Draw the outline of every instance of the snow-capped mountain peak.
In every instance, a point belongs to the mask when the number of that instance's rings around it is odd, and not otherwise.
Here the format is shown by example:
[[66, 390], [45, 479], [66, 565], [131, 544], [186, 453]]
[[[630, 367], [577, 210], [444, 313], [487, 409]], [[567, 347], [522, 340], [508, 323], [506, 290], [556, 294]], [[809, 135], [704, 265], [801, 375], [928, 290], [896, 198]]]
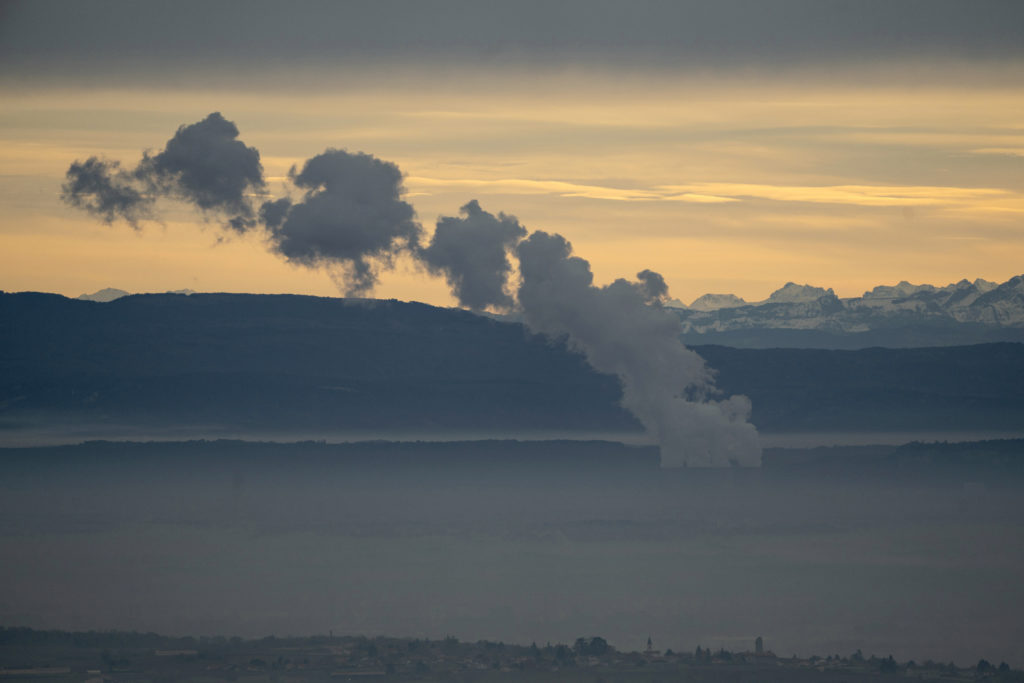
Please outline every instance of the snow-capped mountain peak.
[[91, 294], [84, 293], [77, 297], [80, 300], [86, 300], [100, 302], [109, 302], [125, 296], [129, 296], [129, 292], [114, 288], [105, 288]]
[[864, 293], [862, 299], [898, 299], [908, 297], [922, 291], [930, 292], [935, 290], [934, 286], [928, 284], [916, 285], [904, 280], [893, 286], [880, 285]]
[[827, 289], [820, 287], [815, 287], [807, 284], [799, 285], [792, 282], [788, 282], [781, 288], [773, 292], [764, 303], [797, 303], [814, 301], [824, 296], [835, 297], [834, 291], [831, 288]]
[[[999, 285], [980, 279], [970, 281], [965, 279], [942, 287], [902, 281], [895, 285], [878, 286], [858, 297], [838, 299], [832, 289], [788, 283], [762, 302], [748, 303], [732, 294], [708, 294], [698, 299], [687, 309], [677, 309], [686, 338], [693, 344], [702, 340], [732, 343], [754, 343], [751, 339], [797, 340], [796, 333], [825, 335], [829, 338], [852, 335], [883, 345], [911, 342], [919, 345], [1000, 340], [1024, 341], [1024, 276], [1017, 276]], [[789, 343], [801, 343], [810, 336]], [[784, 330], [790, 337], [779, 337]]]
[[733, 294], [721, 294], [707, 293], [693, 301], [689, 307], [690, 310], [701, 311], [708, 311], [717, 310], [725, 308], [731, 308], [748, 305], [745, 300]]

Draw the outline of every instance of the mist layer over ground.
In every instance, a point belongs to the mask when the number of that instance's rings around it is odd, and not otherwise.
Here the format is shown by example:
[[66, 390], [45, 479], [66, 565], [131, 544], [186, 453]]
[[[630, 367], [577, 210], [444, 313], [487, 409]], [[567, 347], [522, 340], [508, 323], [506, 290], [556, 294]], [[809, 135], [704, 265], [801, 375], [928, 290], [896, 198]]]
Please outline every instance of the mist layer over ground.
[[150, 630], [174, 634], [287, 635], [325, 632], [570, 643], [580, 636], [600, 635], [622, 649], [642, 648], [649, 634], [659, 648], [747, 648], [759, 634], [778, 655], [871, 653], [969, 664], [981, 658], [1024, 664], [1024, 648], [1018, 638], [1024, 596], [1018, 573], [1024, 564], [1024, 499], [1020, 477], [981, 468], [926, 474], [923, 468], [813, 469], [775, 466], [769, 450], [763, 470], [660, 470], [656, 450], [599, 442], [500, 442], [335, 446], [199, 442], [181, 445], [93, 444], [75, 448], [10, 450], [3, 452], [0, 503], [0, 623], [45, 628]]

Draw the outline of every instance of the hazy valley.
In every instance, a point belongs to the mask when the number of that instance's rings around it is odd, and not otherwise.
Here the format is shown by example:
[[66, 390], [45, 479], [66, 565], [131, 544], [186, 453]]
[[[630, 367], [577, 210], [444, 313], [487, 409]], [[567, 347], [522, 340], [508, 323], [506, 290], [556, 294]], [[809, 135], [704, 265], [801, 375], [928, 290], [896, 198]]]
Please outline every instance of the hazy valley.
[[[1018, 579], [1024, 522], [1021, 442], [796, 449], [766, 448], [760, 469], [664, 469], [633, 418], [620, 407], [617, 378], [593, 372], [581, 356], [511, 323], [421, 304], [253, 295], [142, 295], [100, 304], [41, 294], [2, 295], [3, 437], [7, 446], [80, 441], [92, 432], [123, 440], [151, 429], [170, 443], [103, 442], [0, 450], [0, 542], [7, 557], [0, 622], [40, 628], [116, 628], [184, 635], [390, 634], [409, 637], [569, 642], [581, 634], [601, 635], [621, 649], [638, 649], [650, 634], [664, 647], [741, 649], [760, 633], [785, 654], [868, 653], [969, 664], [983, 658], [1024, 662], [1014, 625], [1024, 603]], [[1019, 430], [1024, 352], [1018, 343], [939, 348], [837, 350], [699, 347], [724, 391], [752, 397], [754, 423], [766, 433], [823, 431], [957, 433]], [[481, 431], [531, 435], [534, 440], [474, 440]], [[632, 446], [587, 436], [617, 430]], [[303, 442], [319, 429], [344, 438]], [[368, 430], [384, 440], [344, 444]], [[542, 439], [550, 429], [566, 433], [562, 441]], [[226, 432], [248, 440], [208, 440]]]

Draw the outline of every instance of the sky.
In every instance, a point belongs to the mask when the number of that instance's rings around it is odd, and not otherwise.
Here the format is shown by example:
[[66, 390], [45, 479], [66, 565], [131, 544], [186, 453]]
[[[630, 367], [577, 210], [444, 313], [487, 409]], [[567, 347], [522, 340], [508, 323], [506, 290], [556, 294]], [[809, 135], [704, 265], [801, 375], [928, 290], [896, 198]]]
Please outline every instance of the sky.
[[[233, 235], [182, 204], [166, 203], [159, 222], [107, 225], [61, 202], [61, 185], [70, 163], [96, 155], [134, 165], [144, 150], [159, 150], [181, 125], [193, 123], [216, 111], [238, 126], [241, 140], [259, 150], [272, 195], [284, 196], [289, 168], [331, 147], [364, 152], [399, 165], [407, 195], [426, 231], [474, 198], [486, 211], [515, 215], [527, 229], [562, 233], [592, 265], [598, 283], [652, 269], [664, 275], [672, 296], [688, 303], [706, 292], [730, 292], [756, 302], [789, 281], [833, 288], [842, 297], [901, 280], [940, 285], [966, 278], [1003, 281], [1024, 271], [1024, 3], [984, 1], [583, 2], [186, 2], [41, 2], [0, 2], [0, 289], [50, 291], [72, 296], [110, 286], [134, 292], [177, 290], [340, 294], [329, 273], [288, 263], [268, 249], [260, 234]], [[373, 296], [453, 305], [445, 281], [401, 259], [372, 292]]]

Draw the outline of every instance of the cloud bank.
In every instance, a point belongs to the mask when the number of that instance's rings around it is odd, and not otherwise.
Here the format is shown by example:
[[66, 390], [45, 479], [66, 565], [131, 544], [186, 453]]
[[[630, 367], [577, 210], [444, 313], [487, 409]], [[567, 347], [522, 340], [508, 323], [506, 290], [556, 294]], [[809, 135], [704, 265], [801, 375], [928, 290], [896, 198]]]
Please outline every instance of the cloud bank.
[[67, 0], [6, 3], [0, 29], [0, 60], [7, 68], [1, 78], [109, 81], [113, 78], [151, 83], [155, 74], [235, 78], [239, 72], [273, 76], [275, 70], [316, 69], [322, 72], [376, 72], [390, 65], [421, 65], [446, 71], [458, 66], [549, 68], [582, 65], [599, 68], [631, 67], [638, 71], [808, 67], [883, 64], [894, 60], [931, 63], [936, 59], [1019, 64], [1024, 54], [1019, 28], [1024, 22], [1024, 5], [1013, 0], [904, 0], [896, 3], [882, 0], [778, 0], [769, 3], [750, 0], [646, 0], [630, 3], [601, 0], [565, 0], [556, 5], [538, 0], [521, 0], [517, 3], [391, 0], [368, 3], [304, 3], [302, 10], [267, 0], [249, 2], [249, 11], [241, 14], [234, 5], [186, 0], [168, 4], [113, 0], [87, 5]]

